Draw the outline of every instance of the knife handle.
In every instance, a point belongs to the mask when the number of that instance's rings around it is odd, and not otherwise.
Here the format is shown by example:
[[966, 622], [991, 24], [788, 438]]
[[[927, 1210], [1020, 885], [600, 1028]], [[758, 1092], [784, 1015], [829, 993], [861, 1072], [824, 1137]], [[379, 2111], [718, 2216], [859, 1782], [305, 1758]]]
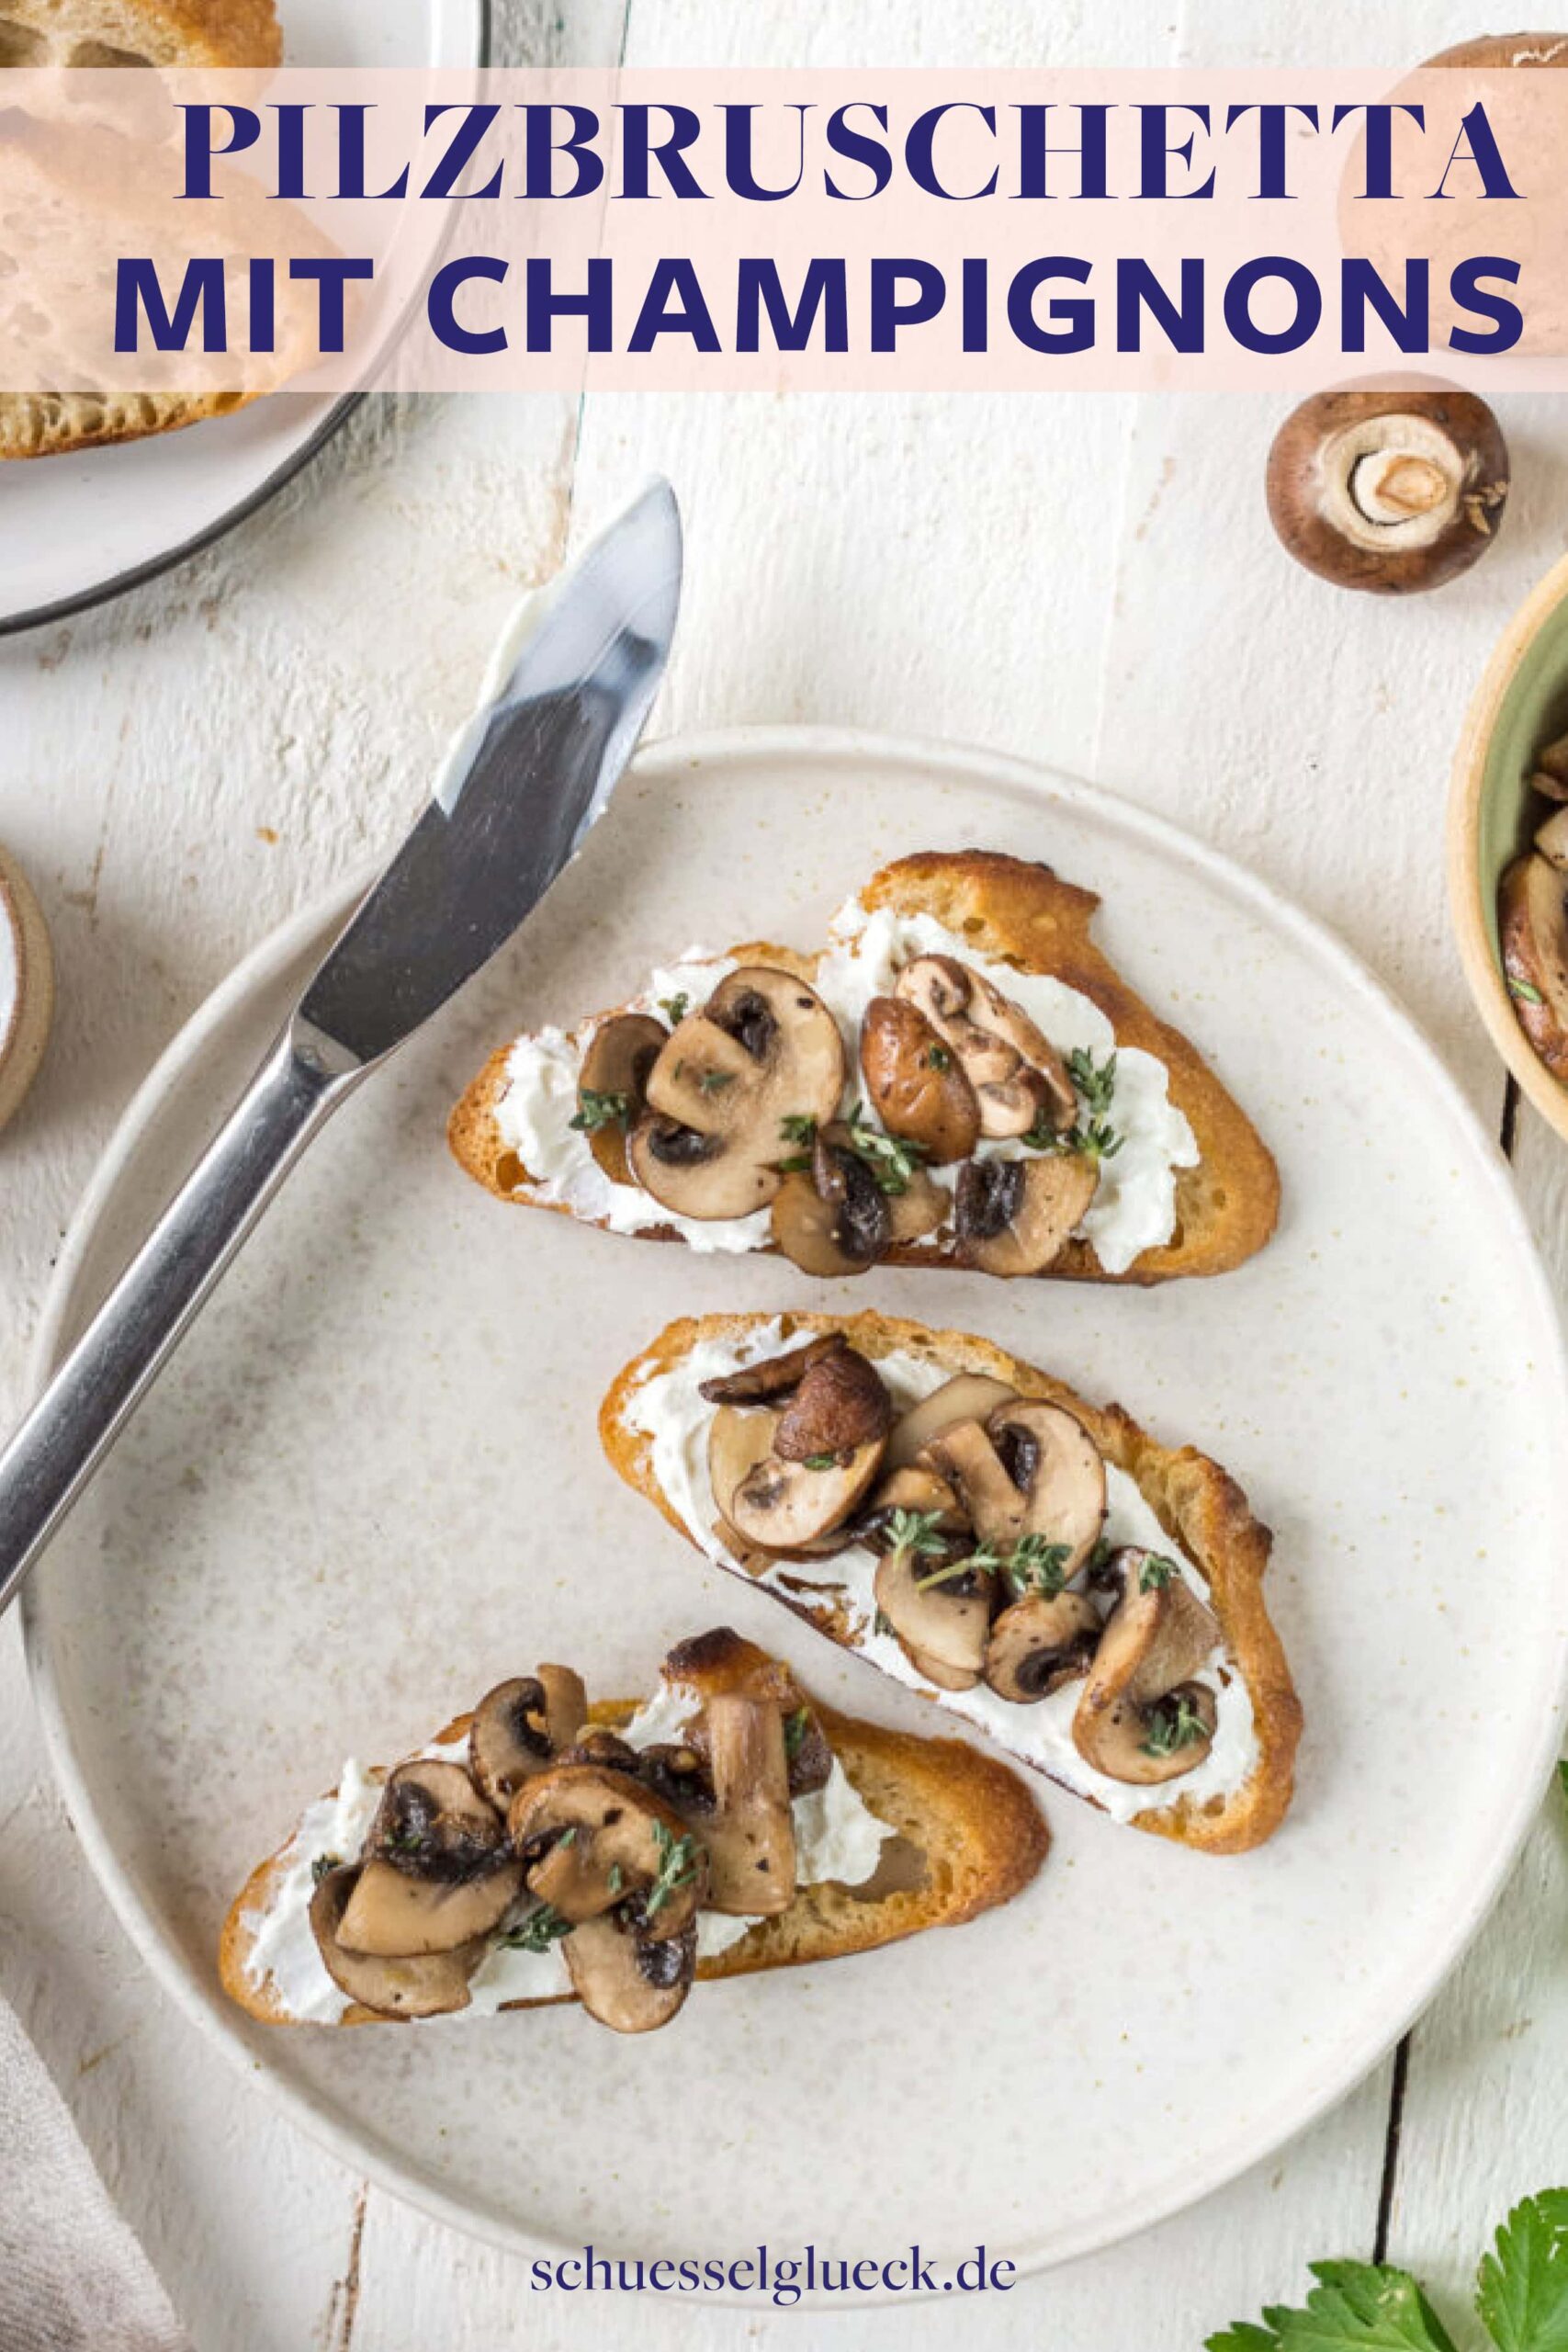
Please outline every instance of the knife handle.
[[0, 1455], [0, 1612], [7, 1607], [50, 1538], [307, 1142], [362, 1072], [327, 1067], [306, 1041], [287, 1031], [245, 1094]]

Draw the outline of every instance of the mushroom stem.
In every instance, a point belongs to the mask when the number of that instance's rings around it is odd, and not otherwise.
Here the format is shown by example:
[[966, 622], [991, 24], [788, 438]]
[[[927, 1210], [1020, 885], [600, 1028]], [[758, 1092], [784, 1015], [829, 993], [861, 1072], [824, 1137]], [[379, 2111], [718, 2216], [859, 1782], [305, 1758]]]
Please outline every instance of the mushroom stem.
[[739, 1915], [774, 1915], [787, 1908], [795, 1891], [795, 1850], [784, 1720], [776, 1705], [736, 1691], [712, 1696], [705, 1709], [716, 1815], [704, 1827], [709, 1864], [709, 1905], [716, 1910]]

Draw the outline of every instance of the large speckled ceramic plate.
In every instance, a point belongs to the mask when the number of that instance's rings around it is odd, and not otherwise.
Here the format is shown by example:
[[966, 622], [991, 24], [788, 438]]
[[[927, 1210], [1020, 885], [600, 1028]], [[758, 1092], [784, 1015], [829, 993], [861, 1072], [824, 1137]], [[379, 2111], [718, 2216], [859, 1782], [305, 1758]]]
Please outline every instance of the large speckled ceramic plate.
[[[147, 1961], [264, 2088], [349, 2159], [430, 2210], [508, 2245], [706, 2255], [755, 2246], [990, 2248], [1038, 2266], [1104, 2245], [1187, 2203], [1265, 2155], [1356, 2082], [1423, 2004], [1487, 1911], [1556, 1754], [1564, 1684], [1564, 1374], [1555, 1317], [1499, 1159], [1403, 1014], [1329, 938], [1219, 858], [1082, 785], [983, 754], [781, 730], [672, 744], [644, 757], [581, 860], [496, 969], [358, 1098], [310, 1155], [34, 1582], [30, 1651], [53, 1757], [87, 1850]], [[671, 1639], [725, 1619], [784, 1650], [835, 1703], [916, 1728], [940, 1727], [922, 1704], [697, 1560], [600, 1460], [594, 1408], [615, 1368], [674, 1314], [815, 1300], [972, 1327], [1226, 1462], [1278, 1534], [1270, 1591], [1308, 1714], [1297, 1809], [1269, 1848], [1214, 1860], [1128, 1832], [1042, 1784], [1056, 1846], [1041, 1879], [1008, 1910], [874, 1956], [701, 1991], [671, 2030], [626, 2043], [574, 2012], [362, 2032], [258, 2030], [221, 2003], [213, 1945], [228, 1897], [349, 1753], [395, 1758], [498, 1679], [545, 1654], [578, 1661], [601, 1692], [637, 1690]], [[616, 1001], [668, 950], [757, 935], [812, 944], [839, 899], [898, 851], [978, 842], [1046, 860], [1105, 895], [1101, 938], [1134, 984], [1192, 1034], [1255, 1116], [1282, 1161], [1286, 1210], [1276, 1243], [1238, 1274], [1146, 1294], [903, 1272], [824, 1292], [779, 1261], [705, 1260], [497, 1204], [457, 1175], [442, 1142], [447, 1106], [497, 1035]], [[280, 933], [223, 988], [152, 1080], [96, 1185], [59, 1277], [45, 1349], [61, 1346], [245, 1074], [333, 918], [332, 909]]]

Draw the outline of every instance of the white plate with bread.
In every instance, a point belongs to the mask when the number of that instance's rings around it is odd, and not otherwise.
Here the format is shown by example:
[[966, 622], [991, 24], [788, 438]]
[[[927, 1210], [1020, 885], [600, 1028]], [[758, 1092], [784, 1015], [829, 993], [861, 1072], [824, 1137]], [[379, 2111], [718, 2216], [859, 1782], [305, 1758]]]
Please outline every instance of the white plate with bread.
[[[1355, 2083], [1410, 2021], [1483, 1919], [1544, 1791], [1562, 1727], [1568, 1639], [1559, 1566], [1568, 1501], [1562, 1339], [1504, 1167], [1427, 1046], [1344, 949], [1224, 859], [1079, 783], [986, 752], [780, 729], [693, 740], [646, 752], [579, 859], [496, 968], [356, 1100], [295, 1176], [32, 1584], [28, 1640], [50, 1746], [87, 1852], [150, 1965], [263, 2090], [352, 2162], [432, 2211], [507, 2246], [699, 2255], [752, 2245], [991, 2250], [1037, 2267], [1125, 2237], [1258, 2162]], [[518, 1214], [536, 1169], [476, 1165], [476, 1121], [444, 1129], [502, 1039], [579, 1038], [586, 1008], [664, 1006], [647, 1065], [756, 1038], [736, 969], [803, 978], [779, 1020], [817, 1023], [806, 954], [866, 880], [975, 845], [1066, 884], [1104, 961], [1075, 975], [1121, 1037], [1120, 1093], [1089, 1030], [1055, 1117], [982, 1148], [954, 1069], [1010, 1100], [996, 893], [952, 917], [989, 1062], [954, 1015], [936, 1073], [965, 1113], [984, 1209], [824, 1280], [757, 1229], [756, 1246], [651, 1245], [660, 1203], [604, 1232], [588, 1193]], [[213, 999], [151, 1080], [103, 1168], [59, 1272], [39, 1370], [66, 1343], [248, 1069], [346, 899], [269, 940]], [[736, 1831], [720, 1760], [740, 1728], [772, 1797], [742, 1824], [792, 1860], [784, 1896], [728, 1900], [683, 1844], [694, 1805]], [[990, 1212], [1061, 1161], [1089, 1165], [1107, 1218], [1050, 1268], [998, 1250]], [[1064, 1438], [1076, 1512], [1071, 1545], [987, 1521], [1000, 1462], [1024, 1501]], [[918, 1876], [890, 1879], [819, 1817], [838, 1770]], [[411, 1855], [476, 1826], [485, 1868], [454, 1916]], [[886, 1125], [821, 1117], [829, 1197], [841, 1148], [889, 1164], [899, 1113], [878, 1079]], [[1138, 1116], [1163, 1136], [1167, 1178], [1142, 1177], [1136, 1229], [1110, 1216]], [[925, 1760], [956, 1739], [987, 1768], [952, 1767], [947, 1811], [917, 1803]], [[784, 1482], [813, 1523], [735, 1549], [734, 1517], [766, 1533]], [[670, 1096], [696, 1120], [753, 1075], [731, 1056], [734, 1079]], [[654, 1382], [690, 1371], [689, 1421], [651, 1411]], [[1182, 1268], [1181, 1201], [1225, 1249]], [[682, 1154], [645, 1155], [637, 1113], [624, 1141], [662, 1191]], [[1043, 937], [1011, 955], [1015, 987], [1053, 961]], [[1074, 1620], [1061, 1657], [1029, 1633], [1052, 1611]], [[648, 985], [677, 958], [711, 995]], [[625, 1770], [638, 1838], [606, 1818]], [[887, 1733], [906, 1736], [904, 1779], [875, 1762]], [[1147, 1051], [1190, 1133], [1159, 1114]], [[802, 1437], [823, 1399], [852, 1419]], [[619, 1945], [600, 1913], [641, 1905]], [[990, 1825], [963, 1843], [971, 1787]], [[580, 1701], [551, 1723], [561, 1674]]]
[[[45, 437], [17, 401], [0, 405], [0, 633], [36, 627], [110, 598], [197, 552], [263, 505], [314, 456], [352, 412], [355, 397], [283, 391], [237, 410], [131, 439], [94, 442], [103, 426], [91, 403], [74, 402], [62, 428], [51, 424], [49, 455], [22, 455]], [[0, 64], [106, 61], [105, 51], [153, 62], [390, 67], [470, 66], [488, 57], [489, 0], [423, 0], [392, 9], [369, 9], [350, 0], [0, 0]]]

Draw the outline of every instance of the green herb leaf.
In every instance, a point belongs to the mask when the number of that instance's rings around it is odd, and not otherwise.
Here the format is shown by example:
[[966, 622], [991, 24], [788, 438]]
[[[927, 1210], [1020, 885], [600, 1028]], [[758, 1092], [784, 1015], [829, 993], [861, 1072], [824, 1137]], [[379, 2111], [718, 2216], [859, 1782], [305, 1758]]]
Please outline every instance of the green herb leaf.
[[1497, 2232], [1493, 2250], [1483, 2258], [1478, 2274], [1476, 2309], [1500, 2352], [1568, 2352], [1568, 2188], [1543, 2191], [1516, 2206]]
[[659, 1009], [665, 1016], [672, 1029], [684, 1018], [689, 1006], [689, 996], [683, 992], [659, 1001]]
[[619, 1896], [624, 1887], [624, 1872], [621, 1865], [617, 1862], [611, 1865], [607, 1877], [608, 1890], [613, 1896]]
[[1175, 1693], [1156, 1702], [1149, 1713], [1146, 1724], [1147, 1736], [1141, 1745], [1142, 1752], [1154, 1758], [1167, 1758], [1209, 1736], [1207, 1725], [1198, 1706], [1184, 1693]]
[[897, 1197], [906, 1193], [925, 1156], [919, 1146], [890, 1136], [872, 1124], [863, 1104], [856, 1103], [846, 1121], [851, 1148], [870, 1168], [880, 1189], [887, 1195]]
[[810, 1709], [804, 1704], [787, 1717], [784, 1727], [786, 1757], [792, 1761], [797, 1756], [807, 1736], [810, 1723]]
[[1100, 1160], [1113, 1157], [1122, 1148], [1124, 1138], [1110, 1125], [1108, 1116], [1114, 1094], [1117, 1057], [1114, 1049], [1100, 1066], [1089, 1052], [1077, 1048], [1068, 1057], [1067, 1066], [1074, 1088], [1085, 1105], [1085, 1115], [1066, 1131], [1055, 1128], [1044, 1111], [1021, 1139], [1026, 1148], [1042, 1152], [1072, 1153]]
[[1518, 1001], [1533, 1005], [1540, 1005], [1545, 1001], [1541, 991], [1531, 983], [1524, 979], [1510, 976], [1507, 984], [1510, 996]]
[[322, 1881], [342, 1864], [342, 1857], [334, 1853], [323, 1853], [313, 1858], [311, 1864], [312, 1884], [319, 1886]]
[[660, 1869], [645, 1900], [644, 1915], [647, 1921], [655, 1917], [677, 1891], [694, 1883], [697, 1874], [698, 1848], [694, 1837], [689, 1833], [677, 1838], [663, 1822], [656, 1819], [653, 1826]]
[[953, 1055], [947, 1047], [938, 1044], [929, 1048], [925, 1057], [928, 1066], [941, 1073], [944, 1073], [952, 1068]]
[[573, 1130], [592, 1134], [612, 1124], [626, 1124], [630, 1115], [631, 1099], [628, 1093], [580, 1090], [578, 1112], [569, 1123]]
[[1110, 1112], [1114, 1092], [1117, 1060], [1116, 1051], [1112, 1050], [1102, 1064], [1097, 1066], [1091, 1053], [1078, 1048], [1068, 1056], [1067, 1068], [1076, 1091], [1083, 1100], [1092, 1118], [1102, 1118]]
[[839, 1463], [839, 1455], [833, 1452], [814, 1454], [805, 1458], [804, 1467], [816, 1472], [824, 1472], [834, 1468]]
[[390, 1850], [400, 1853], [416, 1854], [423, 1850], [428, 1842], [428, 1833], [424, 1830], [404, 1827], [387, 1833], [384, 1842]]
[[710, 1069], [700, 1073], [697, 1081], [699, 1091], [705, 1095], [710, 1095], [723, 1091], [735, 1082], [735, 1073]]
[[502, 1933], [496, 1940], [502, 1947], [537, 1953], [545, 1952], [552, 1944], [571, 1932], [572, 1924], [547, 1904], [542, 1904], [517, 1926]]
[[875, 1634], [883, 1636], [892, 1635], [893, 1630], [891, 1622], [879, 1607], [874, 1611], [873, 1621], [873, 1630]]
[[1263, 2327], [1243, 2324], [1207, 2339], [1206, 2352], [1455, 2352], [1453, 2342], [1409, 2273], [1391, 2267], [1343, 2261], [1312, 2265], [1317, 2284], [1308, 2295], [1306, 2308], [1275, 2307], [1263, 2312]]
[[1034, 1533], [1020, 1538], [1007, 1560], [1004, 1572], [1011, 1587], [1020, 1597], [1032, 1594], [1052, 1599], [1063, 1589], [1071, 1547]]
[[814, 1143], [817, 1130], [817, 1123], [814, 1117], [807, 1114], [788, 1114], [780, 1119], [780, 1129], [783, 1139], [795, 1145], [808, 1147]]
[[1145, 1557], [1139, 1572], [1139, 1589], [1144, 1592], [1163, 1589], [1181, 1575], [1178, 1563], [1168, 1556], [1150, 1553]]
[[570, 1848], [576, 1840], [578, 1834], [577, 1826], [572, 1826], [564, 1831], [555, 1842], [562, 1849]]
[[896, 1508], [890, 1514], [887, 1522], [887, 1531], [891, 1538], [891, 1554], [897, 1556], [930, 1556], [946, 1550], [945, 1538], [938, 1532], [942, 1513], [939, 1510], [921, 1512]]

